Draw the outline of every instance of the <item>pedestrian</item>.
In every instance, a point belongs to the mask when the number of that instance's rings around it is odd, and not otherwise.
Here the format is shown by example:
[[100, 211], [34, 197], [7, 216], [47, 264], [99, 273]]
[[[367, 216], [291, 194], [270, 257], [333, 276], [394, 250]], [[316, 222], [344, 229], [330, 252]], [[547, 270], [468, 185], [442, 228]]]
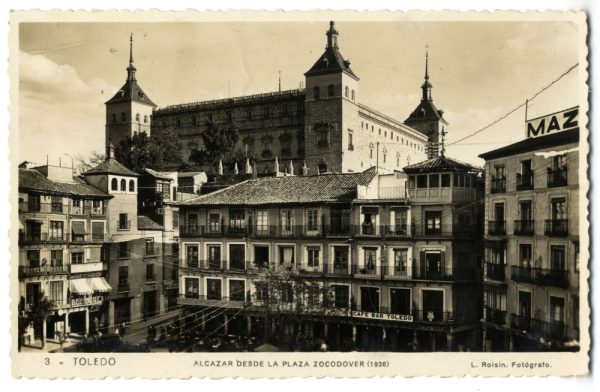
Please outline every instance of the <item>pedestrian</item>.
[[120, 334], [120, 336], [123, 337], [124, 337], [124, 336], [126, 332], [126, 326], [124, 320], [122, 323], [121, 321], [120, 330], [119, 328]]

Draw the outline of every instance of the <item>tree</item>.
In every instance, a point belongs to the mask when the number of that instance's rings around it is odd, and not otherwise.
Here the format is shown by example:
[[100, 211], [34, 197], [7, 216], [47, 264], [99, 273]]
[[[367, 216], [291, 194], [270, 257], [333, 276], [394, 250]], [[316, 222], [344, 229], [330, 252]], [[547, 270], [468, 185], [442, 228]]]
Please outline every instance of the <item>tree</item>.
[[182, 162], [180, 150], [181, 150], [181, 145], [176, 134], [172, 130], [169, 130], [149, 136], [144, 132], [134, 134], [133, 137], [121, 141], [115, 148], [115, 158], [121, 163], [133, 171], [140, 172], [147, 168], [158, 170], [170, 170], [171, 168], [178, 167]]
[[53, 301], [49, 300], [41, 291], [40, 295], [41, 295], [40, 299], [32, 304], [31, 308], [27, 310], [25, 315], [23, 332], [23, 334], [27, 327], [31, 326], [35, 329], [41, 328], [43, 332], [42, 333], [42, 349], [45, 347], [46, 339], [44, 328], [46, 321], [54, 312], [55, 305]]
[[[255, 283], [254, 304], [262, 308], [264, 316], [264, 336], [266, 341], [279, 341], [282, 337], [283, 327], [292, 324], [297, 332], [295, 337], [305, 337], [301, 334], [302, 324], [302, 315], [322, 314], [327, 303], [332, 296], [331, 289], [316, 281], [308, 279], [295, 269], [283, 266], [261, 270], [256, 277]], [[305, 349], [308, 347], [299, 347], [303, 345], [296, 341], [291, 344], [297, 348]]]
[[232, 165], [240, 157], [240, 152], [236, 151], [235, 147], [239, 139], [239, 133], [236, 125], [232, 123], [230, 126], [219, 125], [212, 121], [207, 121], [206, 125], [207, 127], [206, 131], [202, 132], [200, 136], [203, 143], [203, 149], [192, 152], [190, 159], [198, 165], [215, 167], [220, 159], [226, 165]]
[[79, 174], [91, 169], [101, 163], [105, 160], [105, 154], [95, 151], [93, 151], [90, 155], [86, 157], [80, 153], [74, 157], [74, 173]]

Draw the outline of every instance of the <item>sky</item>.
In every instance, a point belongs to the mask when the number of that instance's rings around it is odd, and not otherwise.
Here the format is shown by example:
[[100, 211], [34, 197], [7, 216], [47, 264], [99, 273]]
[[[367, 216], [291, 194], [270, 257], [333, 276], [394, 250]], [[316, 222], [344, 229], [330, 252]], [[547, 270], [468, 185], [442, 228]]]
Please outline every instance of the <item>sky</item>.
[[[304, 80], [304, 74], [324, 51], [328, 22], [251, 22], [72, 23], [24, 23], [19, 26], [19, 161], [43, 162], [70, 164], [71, 157], [85, 157], [104, 150], [104, 103], [124, 84], [129, 55], [129, 33], [134, 33], [134, 57], [138, 82], [150, 98], [160, 107], [175, 104], [236, 96], [277, 90], [280, 70], [283, 89], [298, 88]], [[425, 52], [429, 51], [429, 70], [433, 100], [448, 122], [447, 155], [480, 165], [478, 154], [524, 139], [525, 110], [521, 109], [476, 136], [455, 144], [451, 143], [486, 126], [532, 96], [579, 60], [577, 26], [567, 22], [402, 22], [337, 22], [340, 50], [360, 79], [358, 98], [360, 102], [403, 122], [419, 102], [424, 72]], [[585, 71], [579, 67], [529, 103], [527, 117], [532, 118], [578, 105], [581, 88], [578, 73]]]

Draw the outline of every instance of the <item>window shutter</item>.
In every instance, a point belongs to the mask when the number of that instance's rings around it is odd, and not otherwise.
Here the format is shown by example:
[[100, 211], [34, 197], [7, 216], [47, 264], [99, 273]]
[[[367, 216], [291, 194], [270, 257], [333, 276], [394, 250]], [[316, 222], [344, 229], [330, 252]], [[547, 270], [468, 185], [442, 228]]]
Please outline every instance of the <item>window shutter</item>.
[[445, 271], [445, 252], [441, 251], [443, 252], [440, 252], [440, 271], [443, 272]]
[[420, 273], [422, 277], [424, 277], [426, 273], [425, 253], [425, 251], [421, 251], [420, 254]]

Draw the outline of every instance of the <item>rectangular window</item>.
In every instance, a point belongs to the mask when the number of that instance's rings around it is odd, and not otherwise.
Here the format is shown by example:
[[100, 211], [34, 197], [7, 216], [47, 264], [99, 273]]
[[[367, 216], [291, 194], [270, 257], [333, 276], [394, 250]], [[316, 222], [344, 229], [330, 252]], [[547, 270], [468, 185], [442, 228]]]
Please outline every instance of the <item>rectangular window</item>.
[[320, 98], [320, 89], [317, 85], [317, 87], [314, 87], [313, 90], [314, 100], [319, 100]]
[[308, 247], [307, 250], [307, 266], [310, 267], [315, 268], [319, 266], [320, 248], [316, 247]]
[[579, 296], [572, 296], [572, 311], [573, 323], [573, 327], [578, 330], [579, 328]]
[[129, 256], [129, 246], [128, 242], [120, 242], [119, 245], [118, 254], [118, 258], [122, 259], [124, 258], [128, 258]]
[[551, 198], [551, 220], [555, 221], [567, 220], [567, 207], [565, 198], [561, 197], [562, 198]]
[[441, 175], [441, 186], [444, 187], [449, 187], [451, 186], [450, 181], [450, 174], [446, 173], [445, 173]]
[[151, 256], [154, 255], [154, 239], [152, 238], [146, 238], [145, 241], [145, 253], [147, 256]]
[[354, 151], [353, 138], [353, 134], [354, 133], [350, 132], [348, 134], [348, 150], [352, 151], [353, 149]]
[[245, 281], [241, 280], [229, 280], [229, 301], [238, 301], [242, 302], [245, 301]]
[[417, 175], [417, 188], [427, 188], [427, 175]]
[[425, 211], [426, 230], [426, 234], [440, 234], [442, 230], [441, 227], [442, 211]]
[[28, 250], [27, 253], [28, 264], [30, 268], [39, 268], [40, 266], [40, 251], [38, 250]]
[[378, 207], [362, 207], [361, 210], [362, 215], [361, 226], [361, 233], [364, 235], [372, 235], [377, 234], [376, 225], [377, 223]]
[[50, 240], [59, 241], [63, 240], [63, 228], [64, 222], [60, 221], [50, 221]]
[[259, 245], [255, 245], [254, 248], [254, 263], [259, 267], [263, 268], [268, 266], [269, 264], [269, 246]]
[[287, 267], [291, 267], [294, 263], [294, 247], [292, 246], [279, 246], [279, 261], [280, 265], [283, 265]]
[[40, 195], [34, 195], [30, 194], [28, 197], [28, 211], [32, 212], [36, 212], [40, 211], [41, 205], [40, 199]]
[[126, 213], [120, 213], [119, 216], [119, 220], [118, 229], [121, 230], [128, 230], [130, 225], [128, 218], [128, 214]]
[[280, 234], [288, 234], [286, 235], [292, 234], [293, 226], [293, 214], [292, 210], [281, 210], [280, 215], [281, 229], [282, 233]]
[[263, 302], [268, 302], [269, 300], [269, 291], [268, 284], [265, 282], [255, 282], [256, 296], [257, 301]]
[[408, 257], [408, 248], [395, 248], [393, 251], [393, 258], [394, 256], [393, 262], [394, 274], [398, 274], [405, 275], [407, 271]]
[[391, 208], [391, 214], [393, 215], [393, 219], [391, 223], [392, 232], [398, 234], [408, 234], [408, 209], [404, 208]]
[[408, 180], [409, 185], [409, 189], [414, 189], [415, 187], [416, 182], [415, 180], [415, 176], [409, 176], [409, 182]]
[[230, 269], [243, 270], [245, 269], [245, 245], [241, 244], [229, 244], [229, 265]]
[[292, 303], [294, 299], [293, 287], [291, 283], [283, 283], [281, 286], [281, 301], [284, 303]]
[[222, 281], [219, 279], [208, 279], [206, 280], [207, 284], [207, 299], [210, 300], [221, 300], [222, 298]]
[[199, 298], [199, 279], [195, 278], [185, 278], [185, 297], [188, 298]]
[[268, 224], [269, 226], [268, 217], [268, 211], [262, 210], [260, 210], [256, 212], [256, 229], [258, 234], [267, 234], [268, 232]]
[[525, 268], [531, 268], [532, 266], [532, 245], [530, 244], [520, 244], [519, 247], [519, 257], [520, 267]]
[[551, 245], [550, 266], [551, 269], [557, 271], [566, 271], [566, 261], [565, 257], [566, 255], [565, 246], [561, 246]]
[[328, 87], [328, 93], [329, 97], [333, 97], [334, 95], [334, 86], [333, 84], [329, 84]]
[[71, 223], [71, 227], [72, 241], [77, 242], [84, 242], [86, 233], [85, 228], [85, 222], [81, 221], [72, 221]]
[[209, 268], [212, 269], [220, 269], [221, 267], [221, 246], [219, 245], [209, 245], [207, 248], [207, 252]]
[[83, 264], [84, 262], [84, 252], [75, 252], [71, 253], [71, 264]]
[[366, 271], [368, 273], [373, 273], [376, 271], [377, 259], [377, 248], [365, 248], [363, 249], [364, 253], [364, 263], [363, 267]]
[[62, 197], [52, 196], [51, 199], [51, 212], [54, 213], [62, 213], [63, 211], [63, 199]]
[[344, 246], [333, 246], [334, 260], [334, 272], [339, 273], [347, 273], [348, 269], [349, 257], [349, 251], [348, 247]]
[[103, 222], [93, 222], [91, 223], [92, 235], [92, 240], [95, 241], [102, 241], [104, 240], [105, 228], [105, 223]]
[[174, 229], [178, 229], [179, 227], [179, 211], [173, 210], [172, 213], [172, 224]]
[[409, 315], [411, 314], [411, 289], [390, 289], [390, 311], [392, 314]]
[[186, 248], [186, 263], [188, 268], [198, 268], [198, 259], [199, 255], [198, 250], [198, 246], [196, 245], [187, 245]]
[[56, 305], [62, 305], [64, 300], [63, 291], [63, 281], [51, 281], [49, 287], [50, 285], [50, 294], [49, 299]]
[[307, 210], [307, 230], [310, 231], [317, 231], [319, 230], [318, 217], [318, 212], [320, 212], [316, 209], [310, 209], [312, 210]]
[[57, 250], [51, 250], [51, 267], [62, 267], [63, 265], [63, 251], [64, 250], [61, 249]]
[[435, 188], [439, 187], [439, 174], [430, 174], [429, 177], [429, 187], [431, 188]]
[[550, 296], [550, 311], [551, 313], [550, 318], [550, 322], [553, 323], [560, 324], [564, 323], [564, 318], [565, 302], [564, 298], [558, 297]]
[[217, 212], [210, 212], [208, 216], [209, 230], [210, 233], [219, 233], [220, 231], [220, 214]]
[[229, 212], [229, 223], [230, 229], [234, 230], [238, 230], [240, 231], [245, 229], [245, 213], [243, 209], [230, 209]]
[[128, 285], [128, 266], [120, 266], [118, 270], [118, 286], [122, 287]]
[[155, 281], [154, 270], [154, 265], [152, 264], [147, 264], [146, 267], [146, 280], [149, 281]]
[[349, 306], [349, 286], [341, 285], [333, 285], [334, 304], [333, 302], [334, 308], [347, 309]]

